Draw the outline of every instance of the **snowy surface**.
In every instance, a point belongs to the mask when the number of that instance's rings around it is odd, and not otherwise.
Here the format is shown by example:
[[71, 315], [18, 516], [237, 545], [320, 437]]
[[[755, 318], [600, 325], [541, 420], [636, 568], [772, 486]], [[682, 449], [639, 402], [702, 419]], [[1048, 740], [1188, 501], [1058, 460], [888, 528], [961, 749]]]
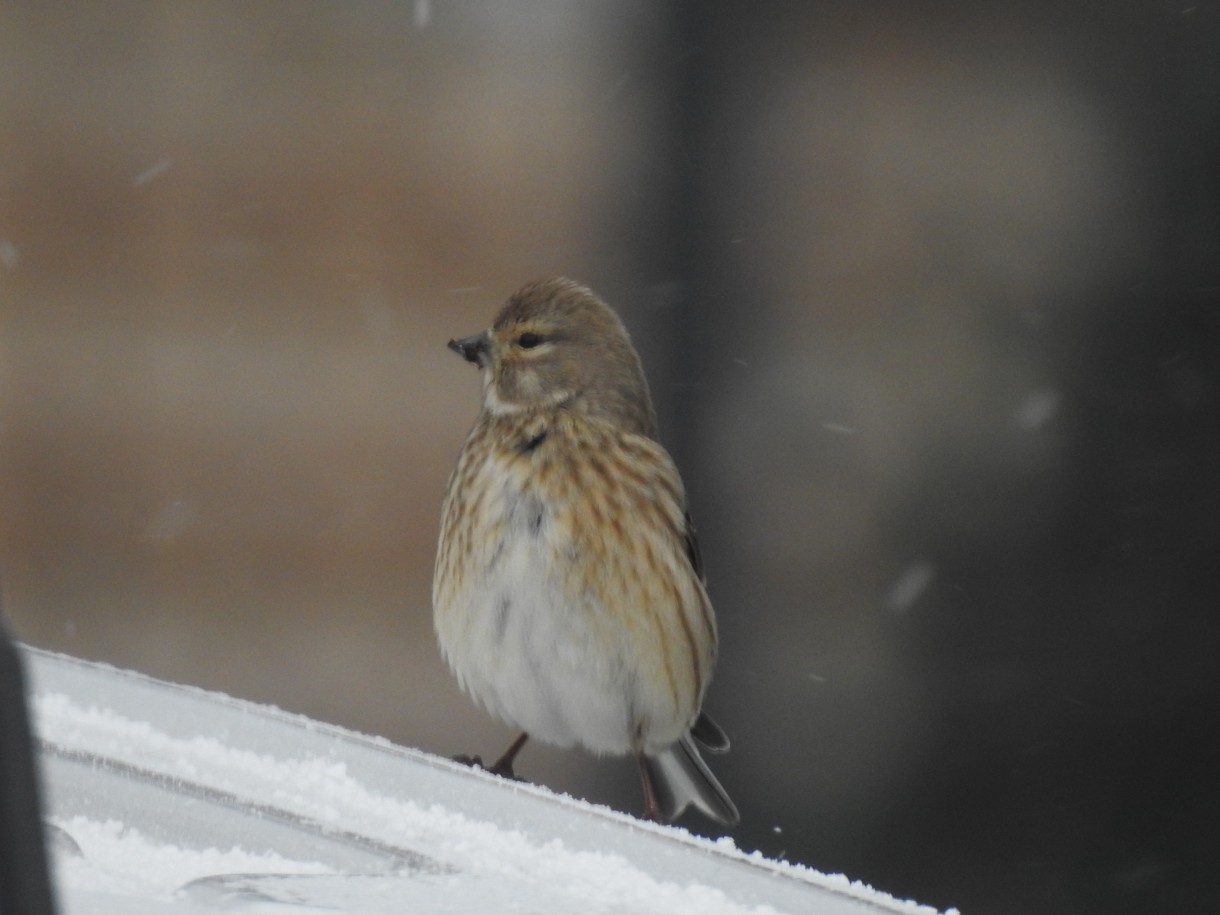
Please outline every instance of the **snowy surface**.
[[837, 877], [739, 852], [729, 840], [713, 842], [554, 794], [540, 787], [513, 783], [424, 754], [270, 708], [26, 648], [35, 724], [41, 744], [54, 873], [61, 909], [68, 915], [152, 915], [156, 913], [329, 913], [472, 912], [695, 913], [706, 915], [785, 912], [830, 915], [935, 912]]

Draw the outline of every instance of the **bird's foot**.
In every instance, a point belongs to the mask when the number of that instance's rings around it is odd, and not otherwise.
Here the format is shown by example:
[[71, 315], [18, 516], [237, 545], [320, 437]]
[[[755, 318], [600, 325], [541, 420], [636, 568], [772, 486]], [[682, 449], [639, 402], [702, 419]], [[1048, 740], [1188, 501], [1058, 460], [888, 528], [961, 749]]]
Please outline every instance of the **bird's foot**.
[[524, 781], [514, 772], [513, 764], [517, 754], [528, 739], [528, 735], [523, 733], [514, 741], [502, 756], [489, 766], [485, 764], [479, 755], [461, 755], [453, 757], [453, 761], [491, 773], [513, 781]]
[[523, 779], [514, 772], [511, 761], [500, 761], [484, 769], [490, 773], [514, 781], [523, 781]]

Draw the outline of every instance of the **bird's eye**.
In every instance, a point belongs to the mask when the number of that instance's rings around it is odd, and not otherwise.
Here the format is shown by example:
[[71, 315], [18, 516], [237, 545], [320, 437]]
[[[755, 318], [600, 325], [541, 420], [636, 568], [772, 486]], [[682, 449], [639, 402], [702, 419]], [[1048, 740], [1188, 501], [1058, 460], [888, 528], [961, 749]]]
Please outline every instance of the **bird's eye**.
[[536, 347], [543, 342], [543, 338], [539, 334], [531, 332], [527, 332], [520, 335], [517, 339], [517, 345], [522, 348], [529, 349]]

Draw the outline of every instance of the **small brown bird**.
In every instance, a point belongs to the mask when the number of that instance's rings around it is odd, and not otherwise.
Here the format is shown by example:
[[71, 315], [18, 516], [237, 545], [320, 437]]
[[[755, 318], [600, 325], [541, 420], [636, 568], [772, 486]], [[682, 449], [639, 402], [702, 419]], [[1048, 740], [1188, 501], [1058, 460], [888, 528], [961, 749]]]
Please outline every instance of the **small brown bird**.
[[740, 820], [736, 807], [701, 758], [695, 742], [716, 753], [728, 750], [729, 739], [700, 709], [716, 657], [716, 627], [680, 477], [670, 455], [656, 442], [656, 419], [640, 361], [618, 316], [591, 291], [563, 277], [529, 284], [510, 297], [488, 331], [448, 342], [451, 348], [483, 371], [483, 408], [461, 451], [445, 496], [433, 588], [434, 620], [441, 650], [464, 690], [495, 716], [523, 732], [490, 770], [511, 776], [513, 760], [529, 736], [564, 748], [576, 743], [597, 754], [634, 754], [641, 771], [647, 817], [670, 821], [691, 804], [712, 819], [731, 826]]

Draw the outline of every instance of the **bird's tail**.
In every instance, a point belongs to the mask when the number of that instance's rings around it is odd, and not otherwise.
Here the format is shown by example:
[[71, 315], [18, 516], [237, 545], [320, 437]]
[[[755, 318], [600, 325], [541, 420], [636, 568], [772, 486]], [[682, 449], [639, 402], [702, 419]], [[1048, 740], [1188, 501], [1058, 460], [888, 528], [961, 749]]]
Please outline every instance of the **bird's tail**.
[[[690, 734], [660, 753], [643, 757], [643, 762], [656, 795], [657, 804], [663, 817], [670, 822], [692, 805], [710, 818], [728, 826], [736, 825], [741, 820], [736, 806], [704, 762]], [[728, 749], [728, 740], [709, 719], [706, 726], [714, 728], [721, 739], [704, 745], [718, 753]], [[696, 735], [700, 734], [701, 721], [693, 730]]]

